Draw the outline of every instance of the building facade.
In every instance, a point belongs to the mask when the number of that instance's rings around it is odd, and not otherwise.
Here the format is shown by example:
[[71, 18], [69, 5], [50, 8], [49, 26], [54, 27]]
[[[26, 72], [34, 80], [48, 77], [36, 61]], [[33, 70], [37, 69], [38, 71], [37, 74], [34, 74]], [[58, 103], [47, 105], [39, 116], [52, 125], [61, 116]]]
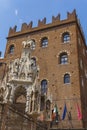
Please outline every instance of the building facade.
[[[46, 18], [45, 18], [41, 21], [40, 19], [38, 22], [38, 26], [36, 27], [32, 27], [32, 22], [28, 23], [30, 24], [23, 23], [20, 31], [18, 33], [16, 30], [16, 25], [14, 28], [10, 28], [7, 39], [5, 54], [3, 59], [0, 59], [0, 74], [1, 84], [2, 84], [6, 83], [6, 87], [7, 87], [7, 83], [9, 78], [8, 76], [4, 76], [8, 73], [9, 76], [8, 66], [16, 60], [22, 58], [24, 43], [26, 43], [32, 41], [32, 44], [31, 51], [32, 49], [31, 58], [34, 62], [34, 66], [39, 65], [39, 70], [35, 71], [36, 73], [39, 72], [39, 74], [36, 74], [38, 78], [36, 82], [33, 80], [35, 82], [36, 88], [39, 88], [39, 98], [37, 99], [39, 107], [38, 109], [34, 108], [34, 106], [36, 107], [35, 101], [36, 97], [37, 96], [32, 94], [36, 92], [35, 91], [31, 91], [34, 92], [28, 97], [27, 94], [28, 90], [27, 89], [25, 93], [25, 90], [23, 86], [25, 86], [29, 83], [26, 81], [25, 83], [22, 78], [21, 83], [17, 83], [20, 81], [17, 81], [13, 80], [10, 82], [13, 87], [13, 83], [14, 84], [19, 86], [17, 90], [16, 89], [14, 90], [15, 96], [13, 96], [14, 100], [18, 101], [23, 106], [22, 110], [26, 111], [32, 116], [39, 119], [41, 114], [43, 115], [42, 120], [47, 122], [49, 125], [49, 121], [51, 125], [50, 127], [65, 128], [87, 128], [87, 96], [86, 91], [87, 93], [87, 86], [86, 88], [87, 82], [87, 50], [85, 38], [80, 24], [76, 14], [76, 13], [75, 9], [72, 13], [67, 13], [67, 19], [61, 20], [60, 19], [60, 14], [56, 17], [52, 16], [52, 23], [46, 24]], [[3, 94], [5, 90], [2, 89], [4, 87], [1, 87], [1, 95], [0, 98], [1, 102], [4, 102], [8, 100], [11, 102], [11, 96], [10, 94], [9, 96], [10, 98], [5, 99], [3, 98]], [[30, 107], [30, 112], [25, 106], [24, 108], [24, 103]], [[28, 50], [24, 52], [28, 54], [29, 57], [29, 50]], [[17, 63], [15, 63], [13, 68], [16, 68]], [[31, 64], [31, 67], [32, 66], [31, 62], [27, 61], [29, 62], [25, 64]], [[29, 105], [28, 103], [28, 98], [30, 99]], [[21, 64], [23, 63], [24, 66], [24, 61], [22, 61]], [[12, 90], [11, 88], [10, 93], [11, 94]], [[30, 69], [27, 66], [28, 70]], [[29, 87], [29, 92], [30, 92], [30, 88]], [[20, 105], [17, 107], [20, 108]], [[16, 102], [12, 102], [13, 104]], [[38, 86], [37, 84], [38, 81]]]

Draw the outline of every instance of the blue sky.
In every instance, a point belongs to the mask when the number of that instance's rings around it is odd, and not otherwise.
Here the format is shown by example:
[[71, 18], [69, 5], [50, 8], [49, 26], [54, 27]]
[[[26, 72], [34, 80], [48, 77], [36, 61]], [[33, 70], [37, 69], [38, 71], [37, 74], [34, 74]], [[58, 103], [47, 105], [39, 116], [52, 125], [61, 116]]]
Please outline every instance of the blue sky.
[[6, 45], [6, 37], [8, 36], [8, 32], [10, 27], [15, 27], [13, 26], [17, 25], [17, 30], [19, 31], [21, 27], [21, 24], [25, 22], [28, 23], [31, 21], [33, 21], [33, 26], [37, 26], [38, 20], [38, 19], [42, 19], [41, 20], [45, 17], [47, 18], [47, 23], [50, 23], [53, 15], [56, 16], [57, 16], [59, 12], [61, 15], [61, 19], [65, 19], [67, 15], [67, 12], [71, 12], [75, 9], [76, 9], [78, 17], [83, 28], [84, 34], [85, 32], [85, 37], [87, 37], [87, 4], [87, 0], [0, 0], [0, 51], [2, 51], [2, 55], [3, 57]]

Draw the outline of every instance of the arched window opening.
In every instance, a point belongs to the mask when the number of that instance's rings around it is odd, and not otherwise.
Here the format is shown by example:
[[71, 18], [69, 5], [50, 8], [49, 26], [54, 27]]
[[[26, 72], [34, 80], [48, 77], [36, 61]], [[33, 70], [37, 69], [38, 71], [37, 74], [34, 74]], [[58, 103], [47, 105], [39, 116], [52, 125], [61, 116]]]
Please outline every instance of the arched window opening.
[[63, 33], [62, 38], [63, 43], [66, 43], [70, 41], [70, 34], [68, 32], [64, 32], [66, 33]]
[[9, 48], [9, 54], [13, 54], [14, 52], [14, 45], [11, 45]]
[[69, 74], [65, 74], [64, 77], [64, 84], [70, 83], [70, 75]]
[[47, 80], [42, 80], [41, 83], [41, 94], [44, 95], [42, 94], [47, 93]]
[[44, 48], [48, 46], [48, 38], [44, 37], [41, 41], [41, 47]]
[[60, 55], [60, 64], [67, 64], [68, 62], [68, 57], [67, 53], [63, 53], [61, 54]]

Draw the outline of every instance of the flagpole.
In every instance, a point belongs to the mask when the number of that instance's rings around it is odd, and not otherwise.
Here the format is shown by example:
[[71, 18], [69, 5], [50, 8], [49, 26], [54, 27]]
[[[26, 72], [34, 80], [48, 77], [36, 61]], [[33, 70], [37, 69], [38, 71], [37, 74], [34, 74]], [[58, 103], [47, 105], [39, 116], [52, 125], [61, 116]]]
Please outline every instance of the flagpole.
[[[65, 104], [69, 105], [68, 104], [68, 100], [69, 102], [73, 101], [73, 103], [75, 103], [77, 109], [77, 103], [78, 105], [80, 112], [77, 113], [82, 113], [81, 112], [81, 108], [79, 106], [80, 104], [78, 102], [80, 101], [80, 97], [77, 97], [73, 96], [73, 98], [62, 98], [55, 100], [52, 101], [56, 103], [54, 104], [58, 104], [59, 101], [59, 105], [62, 100], [64, 103]], [[73, 114], [71, 110], [70, 111], [68, 109], [66, 113], [65, 111], [65, 116], [67, 115], [68, 117], [68, 121], [67, 119], [69, 127], [70, 128], [72, 128], [70, 129], [74, 128], [74, 122], [73, 121], [74, 119], [72, 119], [72, 115], [71, 116], [71, 120], [69, 116], [69, 112], [72, 114]], [[62, 123], [61, 121], [63, 120], [66, 118], [64, 116], [64, 119], [61, 120], [60, 122], [61, 122], [61, 128], [62, 126], [63, 128], [64, 123], [63, 125], [63, 121]], [[77, 121], [79, 119], [75, 119]], [[70, 105], [71, 106], [71, 102]], [[71, 108], [71, 109], [72, 109], [73, 108]], [[64, 110], [63, 109], [63, 111], [64, 111]], [[62, 114], [63, 116], [63, 113]], [[79, 114], [79, 115], [80, 115], [81, 114]]]
[[71, 128], [74, 128], [71, 120], [73, 119], [69, 120], [69, 112], [71, 111], [68, 111], [66, 102], [65, 100], [66, 109], [67, 109], [66, 113], [68, 118], [68, 120], [70, 124]]

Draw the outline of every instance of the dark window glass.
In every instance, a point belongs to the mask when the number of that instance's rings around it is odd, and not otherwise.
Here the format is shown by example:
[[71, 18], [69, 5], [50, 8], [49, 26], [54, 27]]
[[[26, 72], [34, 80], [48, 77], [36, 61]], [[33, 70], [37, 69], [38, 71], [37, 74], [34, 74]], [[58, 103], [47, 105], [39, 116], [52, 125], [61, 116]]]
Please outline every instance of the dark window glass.
[[43, 38], [41, 42], [41, 47], [43, 47], [43, 48], [48, 46], [48, 38]]
[[67, 64], [68, 62], [68, 57], [66, 53], [64, 53], [60, 55], [60, 64]]
[[47, 92], [47, 80], [42, 80], [41, 85], [41, 93], [43, 94]]
[[14, 53], [14, 45], [11, 45], [9, 49], [9, 53], [12, 54]]
[[63, 42], [66, 43], [70, 41], [70, 34], [67, 32], [63, 34]]
[[64, 84], [69, 83], [70, 83], [70, 75], [69, 74], [65, 74], [64, 77]]

